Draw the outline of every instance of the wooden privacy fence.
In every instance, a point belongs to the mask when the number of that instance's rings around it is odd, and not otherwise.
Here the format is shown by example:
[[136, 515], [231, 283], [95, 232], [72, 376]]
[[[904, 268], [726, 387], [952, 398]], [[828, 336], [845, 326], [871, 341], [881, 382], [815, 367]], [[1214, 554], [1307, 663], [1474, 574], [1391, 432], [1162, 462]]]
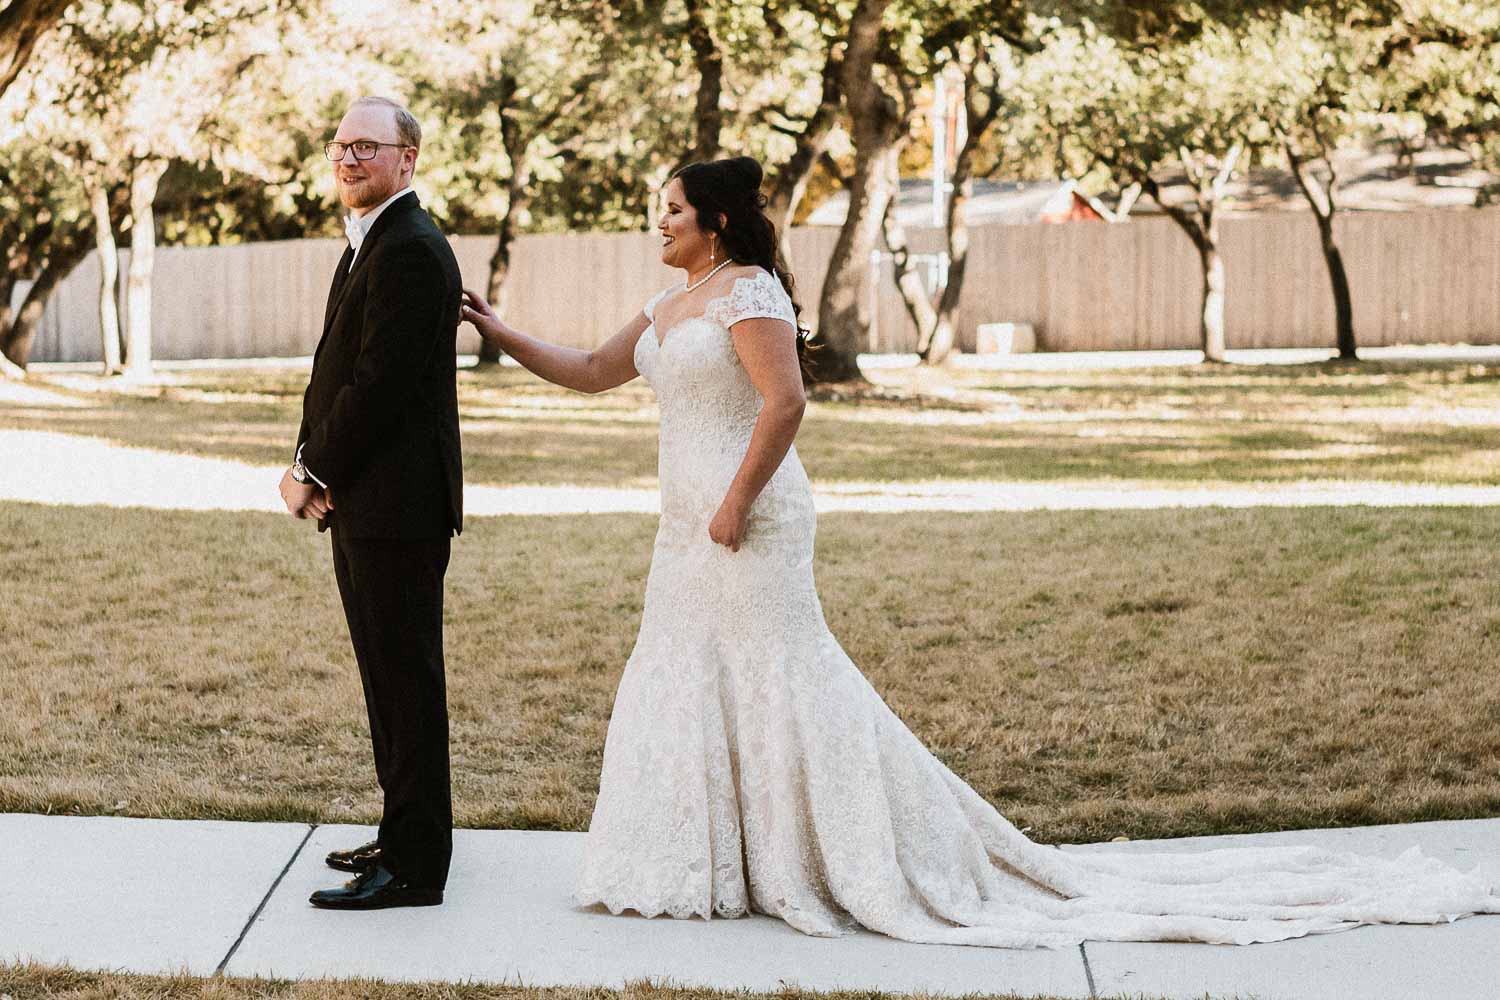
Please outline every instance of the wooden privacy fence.
[[[975, 228], [960, 314], [960, 346], [972, 350], [977, 323], [1008, 321], [1033, 323], [1042, 350], [1061, 351], [1193, 348], [1199, 344], [1200, 275], [1193, 245], [1169, 219], [1147, 217], [1121, 224], [1088, 222]], [[1350, 213], [1337, 219], [1337, 232], [1349, 273], [1359, 344], [1500, 343], [1500, 208], [1397, 213]], [[153, 301], [154, 355], [162, 359], [309, 356], [318, 340], [329, 281], [343, 247], [342, 240], [296, 240], [275, 243], [199, 248], [159, 247]], [[507, 318], [522, 329], [574, 347], [596, 346], [629, 320], [653, 293], [681, 277], [660, 263], [655, 233], [523, 235], [515, 247]], [[1334, 340], [1332, 298], [1314, 224], [1305, 213], [1269, 213], [1224, 219], [1222, 241], [1227, 277], [1226, 323], [1230, 348], [1330, 346]], [[100, 358], [97, 310], [98, 261], [91, 256], [54, 293], [33, 348], [33, 361], [88, 361]], [[830, 228], [792, 230], [788, 246], [805, 322], [814, 324], [823, 273], [838, 233]], [[883, 256], [872, 297], [877, 321], [865, 349], [879, 352], [910, 351], [916, 336]], [[452, 240], [468, 286], [484, 288], [493, 239], [476, 236]], [[916, 251], [936, 250], [938, 233], [926, 232], [912, 240]], [[461, 352], [475, 351], [478, 337], [464, 326], [458, 345]]]

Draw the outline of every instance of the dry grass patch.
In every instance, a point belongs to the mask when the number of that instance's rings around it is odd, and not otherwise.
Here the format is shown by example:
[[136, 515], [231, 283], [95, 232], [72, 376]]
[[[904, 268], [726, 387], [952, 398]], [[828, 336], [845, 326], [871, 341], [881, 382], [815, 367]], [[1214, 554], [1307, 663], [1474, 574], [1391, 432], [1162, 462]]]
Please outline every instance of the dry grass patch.
[[[1500, 815], [1500, 582], [1493, 570], [1500, 509], [1349, 509], [824, 516], [816, 568], [830, 625], [883, 696], [937, 755], [1036, 838], [1053, 843]], [[0, 540], [0, 691], [0, 810], [371, 823], [379, 816], [360, 691], [333, 585], [327, 538], [284, 516], [0, 505], [6, 528]], [[655, 518], [616, 516], [476, 519], [456, 545], [449, 577], [447, 635], [457, 820], [464, 826], [580, 830], [588, 826], [614, 688], [634, 638]]]
[[[1500, 482], [1500, 365], [1395, 362], [1288, 366], [1203, 366], [1125, 371], [1035, 372], [884, 370], [871, 373], [880, 384], [878, 398], [813, 404], [797, 446], [814, 478], [823, 481], [964, 479], [1218, 481], [1372, 480], [1476, 484]], [[467, 479], [492, 484], [652, 485], [656, 470], [656, 412], [649, 388], [638, 382], [610, 394], [586, 396], [557, 389], [513, 368], [460, 373], [460, 392]], [[171, 384], [133, 389], [91, 376], [67, 375], [64, 383], [93, 405], [78, 409], [0, 407], [0, 425], [94, 435], [128, 444], [274, 464], [287, 462], [299, 417], [305, 371], [244, 369], [171, 373]]]
[[[0, 963], [0, 995], [20, 1000], [352, 1000], [606, 1000], [873, 1000], [898, 996], [912, 1000], [929, 1000], [930, 994], [895, 994], [872, 991], [818, 991], [787, 989], [771, 993], [676, 986], [666, 983], [634, 982], [621, 989], [578, 987], [530, 987], [515, 985], [424, 983], [391, 983], [369, 979], [327, 979], [292, 981], [255, 978], [132, 975], [116, 973], [81, 972], [59, 967]], [[1017, 994], [973, 994], [971, 999], [1020, 1000]], [[1050, 1000], [1044, 995], [1031, 1000]]]

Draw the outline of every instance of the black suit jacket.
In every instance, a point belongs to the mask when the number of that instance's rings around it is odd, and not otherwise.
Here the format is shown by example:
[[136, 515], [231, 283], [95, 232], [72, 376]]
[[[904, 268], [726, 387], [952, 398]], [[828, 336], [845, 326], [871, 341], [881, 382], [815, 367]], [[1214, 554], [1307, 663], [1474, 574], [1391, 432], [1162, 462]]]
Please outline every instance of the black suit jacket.
[[350, 270], [351, 250], [346, 250], [330, 291], [324, 327], [305, 394], [298, 444], [305, 467], [329, 488], [335, 507], [327, 517], [348, 537], [411, 539], [448, 537], [462, 529], [462, 472], [456, 389], [455, 334], [460, 306], [461, 278], [452, 249], [411, 192], [385, 208], [370, 229]]

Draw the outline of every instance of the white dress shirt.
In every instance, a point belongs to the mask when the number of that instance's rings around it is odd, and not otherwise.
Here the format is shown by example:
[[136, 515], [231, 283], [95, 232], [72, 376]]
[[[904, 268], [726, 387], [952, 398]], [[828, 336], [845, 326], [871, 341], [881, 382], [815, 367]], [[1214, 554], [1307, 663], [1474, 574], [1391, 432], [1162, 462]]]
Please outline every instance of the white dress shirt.
[[407, 186], [394, 194], [379, 205], [367, 212], [362, 216], [351, 214], [345, 218], [346, 235], [354, 252], [350, 262], [351, 272], [363, 241], [370, 231], [375, 222], [385, 209], [395, 201], [414, 191], [411, 186]]

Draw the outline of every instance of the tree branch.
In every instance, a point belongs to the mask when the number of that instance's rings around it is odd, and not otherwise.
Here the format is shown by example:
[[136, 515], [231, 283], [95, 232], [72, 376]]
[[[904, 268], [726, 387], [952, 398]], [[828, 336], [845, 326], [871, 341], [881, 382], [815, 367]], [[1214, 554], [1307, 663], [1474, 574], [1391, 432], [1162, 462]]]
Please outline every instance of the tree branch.
[[0, 10], [0, 95], [6, 91], [29, 59], [39, 39], [60, 20], [74, 0], [15, 0]]

